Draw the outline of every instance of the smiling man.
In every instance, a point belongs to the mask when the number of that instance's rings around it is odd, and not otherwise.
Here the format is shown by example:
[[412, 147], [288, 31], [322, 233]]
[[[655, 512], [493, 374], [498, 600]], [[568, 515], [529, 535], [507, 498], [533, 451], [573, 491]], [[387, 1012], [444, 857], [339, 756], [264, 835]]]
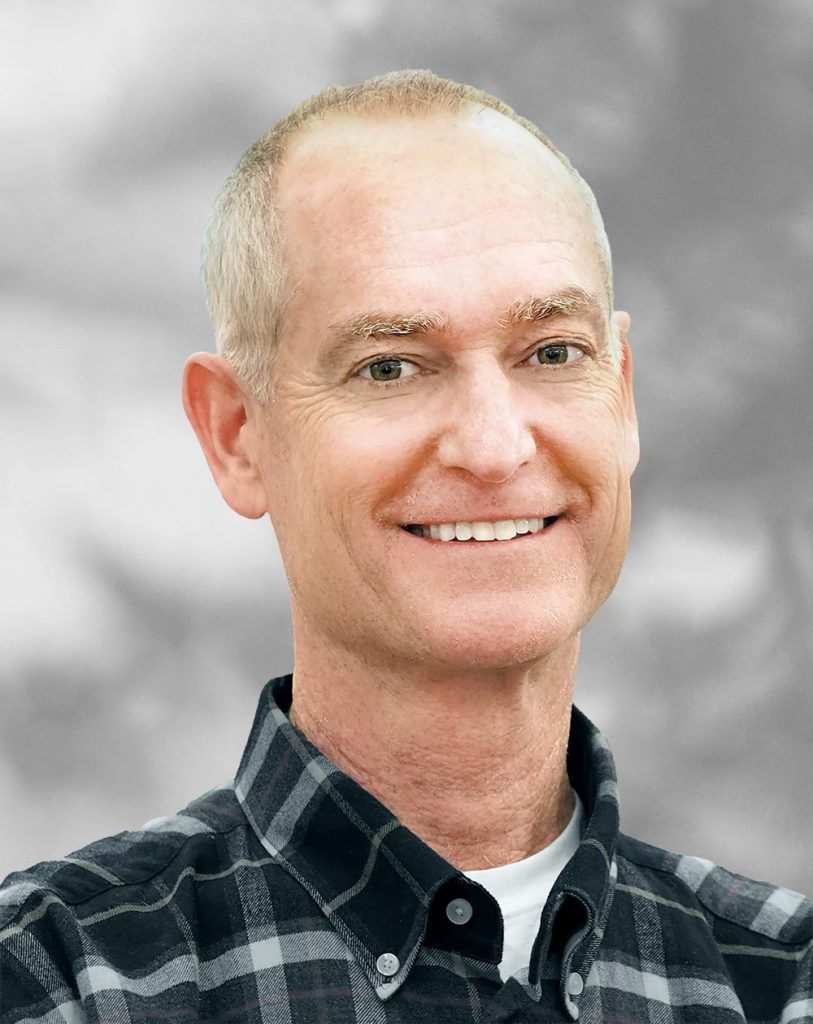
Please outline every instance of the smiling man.
[[535, 128], [493, 97], [424, 72], [401, 72], [347, 88], [331, 88], [295, 110], [245, 154], [216, 202], [205, 249], [205, 277], [220, 355], [192, 355], [184, 379], [184, 403], [221, 493], [236, 512], [273, 523], [290, 584], [294, 643], [293, 674], [267, 684], [237, 778], [179, 813], [10, 878], [0, 896], [0, 1020], [287, 1021], [811, 1021], [811, 905], [796, 893], [737, 877], [705, 860], [660, 851], [619, 834], [616, 781], [606, 740], [571, 703], [581, 630], [612, 591], [625, 556], [630, 522], [630, 478], [639, 456], [627, 314], [614, 310], [609, 249], [593, 195], [563, 155]]

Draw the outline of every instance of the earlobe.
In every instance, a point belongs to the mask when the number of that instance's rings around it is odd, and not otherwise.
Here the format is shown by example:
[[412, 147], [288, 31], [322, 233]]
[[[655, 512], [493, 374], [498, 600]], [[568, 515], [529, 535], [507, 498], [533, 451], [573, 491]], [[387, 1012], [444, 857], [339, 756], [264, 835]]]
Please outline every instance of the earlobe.
[[252, 407], [228, 361], [209, 353], [196, 353], [187, 360], [183, 380], [183, 404], [188, 418], [196, 434], [216, 483], [226, 501], [233, 510], [248, 518], [260, 518], [266, 511], [265, 491], [252, 439]]

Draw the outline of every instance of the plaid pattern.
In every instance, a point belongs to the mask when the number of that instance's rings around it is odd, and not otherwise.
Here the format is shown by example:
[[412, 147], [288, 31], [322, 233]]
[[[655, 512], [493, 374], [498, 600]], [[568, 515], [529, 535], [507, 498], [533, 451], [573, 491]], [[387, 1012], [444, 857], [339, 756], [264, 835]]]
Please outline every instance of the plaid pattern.
[[[83, 1022], [305, 1022], [382, 1024], [389, 1022], [571, 1021], [590, 1022], [813, 1022], [813, 905], [799, 894], [732, 874], [704, 860], [667, 853], [619, 834], [616, 778], [607, 742], [577, 709], [573, 710], [568, 764], [571, 780], [586, 806], [586, 824], [578, 850], [559, 877], [545, 907], [527, 971], [502, 985], [497, 970], [502, 941], [502, 918], [491, 896], [437, 855], [317, 750], [290, 723], [291, 676], [268, 683], [235, 783], [210, 792], [178, 814], [93, 844], [70, 857], [9, 876], [0, 892], [0, 1022], [67, 1024]], [[463, 926], [450, 922], [444, 908], [461, 895], [474, 906], [473, 917]]]

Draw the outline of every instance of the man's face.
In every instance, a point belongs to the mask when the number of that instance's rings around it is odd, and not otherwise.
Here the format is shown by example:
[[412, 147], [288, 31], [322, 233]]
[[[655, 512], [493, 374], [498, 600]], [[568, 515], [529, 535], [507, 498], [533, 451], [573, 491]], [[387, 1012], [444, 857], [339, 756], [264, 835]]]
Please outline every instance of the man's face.
[[[545, 147], [508, 119], [490, 112], [453, 117], [363, 120], [335, 115], [297, 140], [282, 169], [280, 185], [284, 236], [293, 289], [277, 364], [277, 401], [262, 412], [257, 444], [267, 502], [291, 584], [294, 622], [301, 635], [350, 650], [370, 664], [415, 662], [463, 670], [524, 664], [558, 648], [578, 631], [612, 590], [626, 549], [629, 524], [629, 478], [636, 456], [630, 377], [612, 361], [607, 290], [588, 213], [565, 170]], [[422, 535], [418, 528], [457, 523], [455, 536], [467, 537], [470, 524], [518, 519], [539, 528], [507, 540], [444, 540]]]

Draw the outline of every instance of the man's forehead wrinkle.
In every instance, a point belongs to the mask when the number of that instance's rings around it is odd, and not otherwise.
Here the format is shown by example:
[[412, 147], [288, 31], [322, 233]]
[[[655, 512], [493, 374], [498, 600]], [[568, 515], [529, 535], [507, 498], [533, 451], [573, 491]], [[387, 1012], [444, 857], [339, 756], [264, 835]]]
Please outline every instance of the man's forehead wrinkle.
[[[468, 248], [446, 253], [430, 251], [414, 255], [410, 253], [402, 255], [396, 253], [389, 258], [384, 258], [377, 252], [367, 261], [376, 272], [405, 271], [409, 272], [426, 268], [436, 268], [443, 264], [452, 264], [475, 256], [479, 258], [489, 258], [499, 251], [505, 249], [510, 250], [518, 244], [515, 239], [489, 242], [477, 241]], [[560, 241], [541, 238], [532, 241], [528, 246], [541, 247], [556, 245], [567, 250], [574, 248], [569, 240]], [[544, 258], [537, 259], [535, 265], [542, 267], [556, 262], [556, 255], [546, 254]], [[559, 258], [566, 258], [567, 252]]]
[[[502, 238], [489, 237], [486, 228], [475, 237], [465, 238], [466, 223], [476, 222], [480, 215], [475, 214], [453, 225], [409, 226], [397, 231], [381, 231], [380, 242], [383, 251], [376, 251], [373, 255], [381, 269], [411, 269], [443, 263], [452, 263], [472, 257], [483, 258], [499, 257], [501, 251], [510, 251], [521, 244], [534, 251], [534, 256], [541, 251], [546, 257], [539, 262], [551, 263], [556, 257], [548, 253], [555, 246], [560, 259], [564, 257], [580, 243], [577, 236], [561, 238], [552, 237], [541, 230], [535, 235], [531, 235], [528, 225], [517, 223], [512, 231], [507, 230]], [[447, 232], [460, 228], [465, 237], [449, 244]]]

